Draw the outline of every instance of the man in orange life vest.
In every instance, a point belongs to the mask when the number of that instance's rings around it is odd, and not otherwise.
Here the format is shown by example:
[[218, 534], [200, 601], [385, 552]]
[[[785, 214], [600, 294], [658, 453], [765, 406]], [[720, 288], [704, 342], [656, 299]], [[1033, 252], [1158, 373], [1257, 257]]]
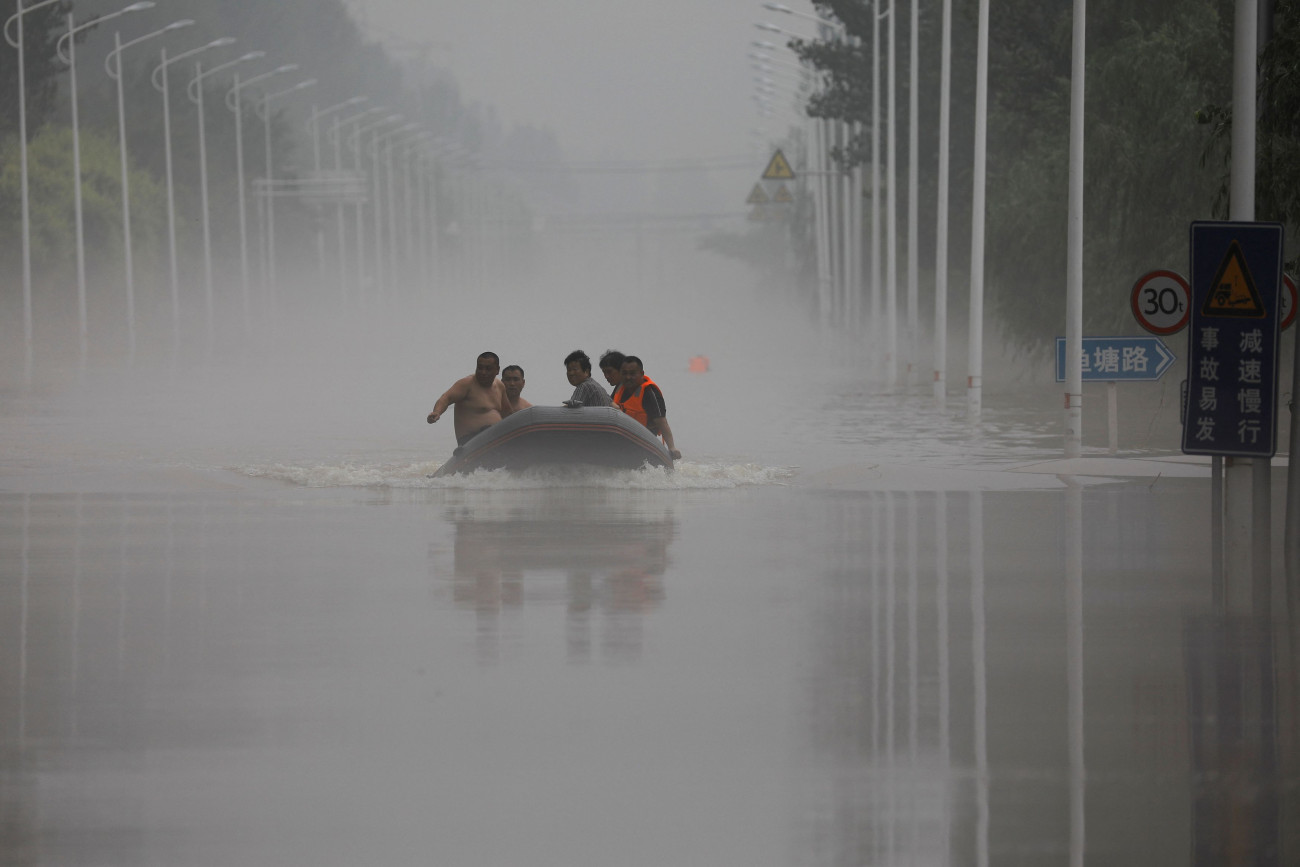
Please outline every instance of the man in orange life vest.
[[645, 375], [642, 361], [636, 356], [629, 355], [624, 358], [621, 370], [621, 383], [614, 391], [614, 405], [635, 418], [664, 440], [673, 459], [680, 460], [682, 454], [676, 449], [672, 432], [666, 417], [666, 405], [661, 391], [657, 385]]

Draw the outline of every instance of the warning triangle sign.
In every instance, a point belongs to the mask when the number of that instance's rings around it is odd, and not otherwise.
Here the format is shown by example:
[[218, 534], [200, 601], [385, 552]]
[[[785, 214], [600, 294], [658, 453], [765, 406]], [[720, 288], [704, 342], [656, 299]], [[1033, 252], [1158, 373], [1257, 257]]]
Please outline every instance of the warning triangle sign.
[[773, 201], [777, 203], [788, 204], [793, 202], [793, 197], [785, 184], [780, 184], [776, 192], [773, 197]]
[[1201, 309], [1201, 315], [1206, 317], [1265, 318], [1266, 312], [1261, 298], [1237, 240], [1233, 240], [1210, 286], [1210, 290]]
[[761, 185], [762, 184], [756, 183], [746, 201], [749, 204], [761, 205], [769, 202], [769, 197]]
[[773, 155], [769, 163], [762, 176], [764, 180], [793, 180], [795, 176], [793, 171], [781, 150], [778, 149]]

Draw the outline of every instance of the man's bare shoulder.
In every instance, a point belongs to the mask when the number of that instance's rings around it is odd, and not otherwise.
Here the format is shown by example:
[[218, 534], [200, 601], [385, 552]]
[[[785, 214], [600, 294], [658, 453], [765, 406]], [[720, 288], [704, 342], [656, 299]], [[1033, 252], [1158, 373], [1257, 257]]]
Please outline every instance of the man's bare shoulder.
[[447, 390], [447, 395], [458, 395], [463, 397], [469, 393], [469, 390], [474, 381], [474, 375], [469, 375], [455, 380]]

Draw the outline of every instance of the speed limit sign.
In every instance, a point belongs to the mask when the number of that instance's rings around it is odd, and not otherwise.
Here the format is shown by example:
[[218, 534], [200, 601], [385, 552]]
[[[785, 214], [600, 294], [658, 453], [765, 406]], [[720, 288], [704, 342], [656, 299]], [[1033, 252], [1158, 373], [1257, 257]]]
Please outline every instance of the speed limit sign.
[[1280, 330], [1286, 330], [1294, 321], [1296, 316], [1297, 298], [1297, 285], [1291, 276], [1283, 274], [1283, 290], [1281, 294], [1280, 309]]
[[1157, 270], [1144, 275], [1134, 284], [1131, 294], [1131, 307], [1137, 322], [1149, 332], [1160, 335], [1169, 335], [1182, 330], [1187, 324], [1190, 313], [1189, 301], [1190, 293], [1187, 281], [1179, 274], [1166, 270]]

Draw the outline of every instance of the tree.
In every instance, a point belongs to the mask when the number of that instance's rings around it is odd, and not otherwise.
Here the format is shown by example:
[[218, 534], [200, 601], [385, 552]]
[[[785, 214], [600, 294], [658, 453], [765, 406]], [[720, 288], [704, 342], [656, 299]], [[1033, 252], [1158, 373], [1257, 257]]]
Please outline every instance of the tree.
[[[55, 109], [58, 92], [58, 80], [66, 71], [66, 67], [56, 56], [55, 45], [66, 29], [66, 17], [72, 7], [70, 0], [63, 1], [23, 14], [23, 33], [27, 126], [29, 142], [50, 118]], [[14, 82], [0, 89], [0, 135], [16, 135], [19, 128], [18, 52], [7, 44], [0, 47], [0, 82]], [[16, 20], [5, 35], [18, 39]], [[85, 32], [78, 34], [78, 42], [85, 38]], [[6, 12], [3, 17], [7, 19], [12, 13]]]
[[[1136, 328], [1127, 308], [1127, 290], [1141, 273], [1160, 267], [1180, 269], [1186, 257], [1186, 223], [1209, 215], [1217, 180], [1213, 169], [1202, 165], [1195, 127], [1196, 109], [1228, 90], [1230, 7], [1224, 0], [1153, 0], [1139, 5], [1117, 0], [1096, 0], [1089, 4], [1085, 152], [1085, 330], [1095, 333]], [[1064, 328], [1071, 6], [1068, 0], [996, 0], [990, 18], [986, 254], [987, 302], [1022, 349], [1045, 352]], [[857, 47], [818, 40], [793, 43], [799, 54], [826, 74], [828, 84], [809, 105], [809, 114], [863, 122], [863, 135], [840, 156], [847, 165], [869, 159], [870, 56]], [[961, 221], [970, 209], [970, 140], [976, 0], [955, 0], [954, 11], [951, 268], [958, 273], [965, 263]], [[935, 199], [931, 187], [939, 63], [923, 61], [921, 83], [921, 252], [925, 270]], [[818, 0], [819, 11], [837, 18], [869, 47], [871, 38], [870, 0]], [[919, 36], [923, 54], [937, 44], [938, 21], [923, 16]], [[900, 52], [900, 88], [907, 88], [906, 50]], [[912, 37], [900, 26], [900, 45]]]

